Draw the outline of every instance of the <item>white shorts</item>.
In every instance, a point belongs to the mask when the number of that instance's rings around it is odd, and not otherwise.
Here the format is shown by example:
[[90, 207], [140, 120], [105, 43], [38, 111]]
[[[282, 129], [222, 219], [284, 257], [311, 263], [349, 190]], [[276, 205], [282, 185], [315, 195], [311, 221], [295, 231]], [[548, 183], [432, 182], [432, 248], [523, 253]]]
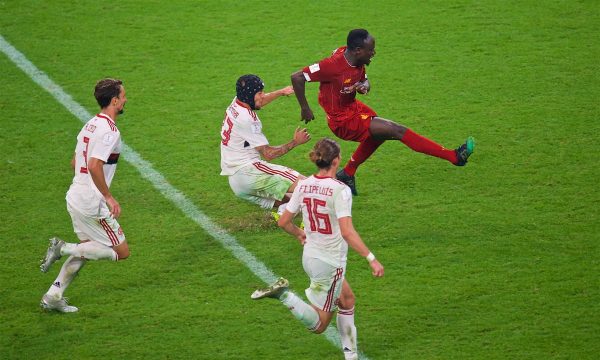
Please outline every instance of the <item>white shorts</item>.
[[345, 274], [345, 266], [339, 268], [326, 263], [319, 259], [303, 256], [303, 266], [305, 271], [311, 280], [310, 287], [305, 290], [306, 296], [313, 305], [326, 312], [332, 312], [337, 310], [339, 299], [342, 289], [342, 285]]
[[281, 165], [272, 164], [264, 161], [258, 161], [240, 169], [234, 174], [229, 177], [229, 184], [234, 193], [239, 197], [256, 204], [266, 209], [272, 209], [276, 200], [282, 200], [292, 184], [298, 180], [299, 172]]
[[93, 240], [110, 247], [116, 246], [125, 241], [125, 236], [119, 223], [112, 216], [106, 204], [101, 204], [99, 211], [99, 216], [88, 216], [83, 214], [71, 206], [67, 203], [67, 208], [72, 220], [74, 231], [80, 240]]

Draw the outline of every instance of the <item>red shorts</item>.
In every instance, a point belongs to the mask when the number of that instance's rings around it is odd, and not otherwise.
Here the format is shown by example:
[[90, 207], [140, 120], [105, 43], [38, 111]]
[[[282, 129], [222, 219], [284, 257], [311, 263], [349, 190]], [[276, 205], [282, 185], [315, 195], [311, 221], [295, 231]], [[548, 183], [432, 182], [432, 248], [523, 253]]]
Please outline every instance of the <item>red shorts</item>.
[[369, 130], [372, 117], [377, 116], [377, 115], [373, 110], [363, 103], [357, 100], [353, 104], [347, 108], [345, 112], [333, 114], [327, 114], [328, 122], [329, 127], [336, 136], [344, 140], [362, 142], [371, 136]]

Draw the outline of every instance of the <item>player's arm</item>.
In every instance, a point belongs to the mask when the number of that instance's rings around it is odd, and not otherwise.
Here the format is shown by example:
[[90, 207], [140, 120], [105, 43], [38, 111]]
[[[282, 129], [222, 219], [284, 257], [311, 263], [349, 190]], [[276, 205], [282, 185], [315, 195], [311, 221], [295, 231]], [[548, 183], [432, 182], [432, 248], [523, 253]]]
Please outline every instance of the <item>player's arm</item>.
[[277, 146], [264, 145], [256, 147], [256, 150], [260, 153], [261, 157], [268, 161], [282, 156], [287, 153], [292, 149], [297, 146], [305, 143], [310, 140], [310, 134], [308, 133], [306, 128], [300, 129], [301, 128], [296, 128], [293, 139], [288, 143]]
[[302, 69], [291, 75], [291, 80], [294, 92], [301, 108], [301, 119], [307, 123], [312, 120], [314, 120], [314, 116], [306, 98], [305, 89], [305, 85], [306, 81]]
[[291, 85], [286, 87], [267, 93], [262, 92], [257, 94], [258, 95], [255, 100], [255, 104], [258, 108], [262, 108], [276, 99], [282, 96], [288, 96], [295, 92]]
[[338, 219], [342, 236], [351, 248], [355, 250], [360, 255], [364, 257], [368, 260], [374, 276], [379, 277], [383, 276], [384, 272], [384, 268], [365, 245], [360, 236], [353, 226], [352, 219], [349, 215]]
[[278, 221], [278, 226], [291, 235], [297, 238], [301, 245], [304, 245], [306, 238], [305, 232], [294, 224], [292, 221], [295, 214], [285, 210]]
[[120, 205], [114, 198], [110, 192], [107, 184], [106, 183], [103, 169], [104, 161], [94, 157], [90, 157], [87, 164], [88, 170], [90, 174], [95, 185], [98, 189], [105, 199], [113, 217], [118, 218], [120, 215], [121, 210]]

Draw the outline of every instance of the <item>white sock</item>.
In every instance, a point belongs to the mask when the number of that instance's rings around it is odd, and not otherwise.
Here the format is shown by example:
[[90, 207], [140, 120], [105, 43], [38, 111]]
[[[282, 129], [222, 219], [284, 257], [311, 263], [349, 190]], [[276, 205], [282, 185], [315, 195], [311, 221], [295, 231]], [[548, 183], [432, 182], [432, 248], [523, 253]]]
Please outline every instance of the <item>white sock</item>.
[[337, 316], [337, 327], [340, 335], [342, 346], [346, 359], [357, 359], [357, 333], [356, 328], [354, 322], [354, 306], [350, 309], [345, 309], [339, 308]]
[[89, 242], [79, 243], [80, 244], [67, 243], [62, 247], [61, 252], [62, 255], [71, 255], [77, 257], [84, 258], [90, 260], [96, 260], [107, 259], [117, 261], [118, 259], [117, 253], [110, 247], [106, 246], [95, 241], [87, 241]]
[[81, 268], [86, 264], [86, 260], [79, 257], [71, 256], [64, 262], [62, 266], [58, 276], [47, 292], [48, 295], [55, 298], [62, 298], [64, 292], [78, 273]]
[[287, 204], [288, 203], [284, 203], [280, 205], [279, 206], [277, 212], [277, 214], [281, 216], [284, 212], [286, 208]]
[[305, 302], [295, 294], [291, 291], [287, 291], [281, 296], [280, 300], [283, 304], [287, 306], [294, 316], [299, 320], [311, 331], [316, 330], [319, 326], [321, 322], [320, 321], [318, 312], [310, 305]]

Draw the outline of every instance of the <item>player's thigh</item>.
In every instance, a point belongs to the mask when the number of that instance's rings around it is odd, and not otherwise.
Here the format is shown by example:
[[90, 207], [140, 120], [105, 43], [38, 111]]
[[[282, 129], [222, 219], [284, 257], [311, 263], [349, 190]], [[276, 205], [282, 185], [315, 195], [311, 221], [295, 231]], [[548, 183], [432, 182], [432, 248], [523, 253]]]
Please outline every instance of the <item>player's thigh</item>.
[[262, 161], [245, 167], [229, 177], [230, 186], [236, 195], [248, 201], [255, 203], [264, 208], [272, 208], [275, 201], [281, 201], [285, 196], [288, 191], [297, 181], [299, 174], [294, 170], [281, 165], [273, 164]]
[[310, 279], [310, 286], [305, 291], [306, 296], [313, 305], [319, 309], [326, 312], [332, 312], [336, 310], [338, 305], [344, 279], [345, 267], [336, 267], [326, 263], [319, 259], [303, 256], [303, 267]]
[[125, 242], [125, 235], [118, 221], [110, 215], [109, 209], [104, 205], [100, 208], [99, 216], [89, 216], [81, 213], [67, 204], [67, 208], [72, 220], [74, 231], [79, 239], [80, 240], [93, 240], [110, 247], [117, 246]]

